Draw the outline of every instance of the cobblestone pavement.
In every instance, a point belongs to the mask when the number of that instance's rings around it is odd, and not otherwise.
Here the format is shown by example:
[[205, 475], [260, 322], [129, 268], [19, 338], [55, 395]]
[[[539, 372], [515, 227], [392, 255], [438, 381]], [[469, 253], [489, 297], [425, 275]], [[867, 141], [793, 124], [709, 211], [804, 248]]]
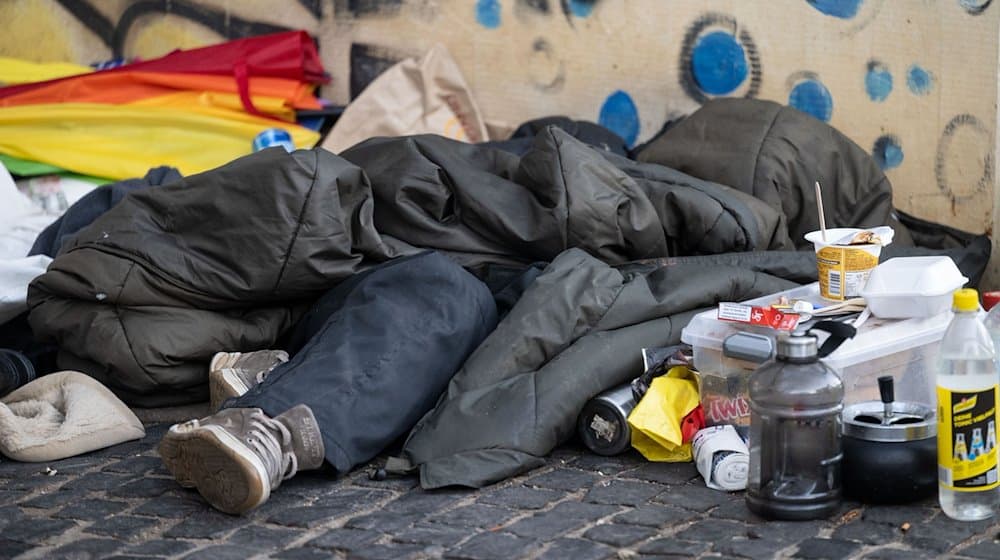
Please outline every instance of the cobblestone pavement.
[[213, 512], [195, 492], [180, 489], [163, 468], [153, 449], [166, 426], [149, 427], [146, 439], [51, 464], [0, 463], [0, 557], [43, 558], [138, 558], [161, 557], [224, 560], [230, 558], [267, 557], [299, 559], [342, 557], [359, 558], [571, 558], [575, 560], [614, 558], [694, 557], [915, 559], [941, 557], [1000, 559], [1000, 522], [958, 523], [944, 517], [933, 501], [906, 506], [873, 507], [847, 503], [833, 519], [823, 522], [766, 522], [748, 513], [741, 493], [729, 494], [706, 489], [691, 464], [651, 464], [634, 453], [610, 459], [588, 454], [572, 445], [558, 449], [542, 468], [482, 490], [421, 491], [414, 477], [370, 480], [371, 465], [335, 481], [327, 474], [304, 473], [285, 483], [262, 508], [243, 518]]

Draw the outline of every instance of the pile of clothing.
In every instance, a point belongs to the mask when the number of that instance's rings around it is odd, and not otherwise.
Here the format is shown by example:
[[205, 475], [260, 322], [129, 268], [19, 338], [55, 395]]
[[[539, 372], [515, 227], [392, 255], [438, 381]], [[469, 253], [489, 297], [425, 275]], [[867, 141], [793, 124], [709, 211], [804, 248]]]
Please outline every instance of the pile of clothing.
[[226, 405], [260, 409], [275, 419], [305, 401], [320, 424], [325, 459], [341, 473], [367, 461], [401, 436], [407, 436], [397, 466], [419, 469], [423, 487], [480, 486], [537, 466], [545, 455], [574, 433], [576, 417], [587, 400], [642, 373], [640, 348], [677, 345], [681, 330], [695, 313], [723, 301], [741, 301], [816, 280], [815, 254], [803, 234], [818, 228], [813, 183], [822, 182], [827, 224], [856, 227], [893, 226], [897, 238], [881, 255], [950, 255], [975, 285], [989, 259], [990, 239], [913, 218], [893, 208], [890, 182], [867, 153], [831, 126], [793, 109], [762, 100], [724, 99], [711, 101], [635, 150], [600, 126], [557, 117], [526, 123], [505, 141], [469, 143], [434, 134], [371, 138], [342, 151], [267, 149], [201, 172], [165, 177], [154, 169], [138, 187], [106, 185], [99, 212], [74, 206], [37, 241], [53, 259], [28, 288], [26, 322], [34, 337], [19, 341], [0, 331], [0, 345], [40, 356], [55, 351], [55, 367], [87, 373], [134, 407], [164, 406], [206, 401], [208, 364], [218, 352], [285, 351], [265, 380]]

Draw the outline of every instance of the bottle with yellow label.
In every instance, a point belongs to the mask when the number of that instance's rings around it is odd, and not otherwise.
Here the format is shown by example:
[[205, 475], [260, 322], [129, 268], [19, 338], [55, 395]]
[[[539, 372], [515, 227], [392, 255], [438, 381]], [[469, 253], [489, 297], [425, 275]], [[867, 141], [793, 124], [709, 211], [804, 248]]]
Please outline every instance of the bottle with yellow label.
[[997, 405], [1000, 398], [1000, 379], [995, 362], [995, 349], [989, 333], [979, 318], [978, 292], [972, 289], [962, 289], [955, 292], [953, 298], [954, 316], [940, 345], [941, 362], [937, 378], [938, 456], [939, 500], [945, 514], [954, 519], [968, 521], [985, 519], [993, 516], [1000, 501], [1000, 482], [998, 478], [998, 449], [988, 439], [996, 437]]

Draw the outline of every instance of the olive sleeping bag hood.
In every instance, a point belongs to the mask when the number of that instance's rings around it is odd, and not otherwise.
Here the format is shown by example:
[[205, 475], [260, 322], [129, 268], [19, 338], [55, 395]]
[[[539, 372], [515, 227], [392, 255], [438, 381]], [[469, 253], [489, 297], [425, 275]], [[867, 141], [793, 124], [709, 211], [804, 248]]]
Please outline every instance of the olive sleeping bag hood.
[[812, 247], [803, 235], [819, 229], [814, 184], [818, 181], [822, 187], [827, 227], [871, 227], [889, 225], [897, 231], [893, 243], [900, 246], [914, 245], [906, 229], [893, 213], [892, 187], [887, 177], [865, 150], [832, 126], [794, 108], [763, 100], [725, 98], [712, 100], [641, 147], [636, 155], [638, 161], [663, 165], [703, 179], [727, 185], [760, 199], [786, 216], [790, 239], [799, 248]]

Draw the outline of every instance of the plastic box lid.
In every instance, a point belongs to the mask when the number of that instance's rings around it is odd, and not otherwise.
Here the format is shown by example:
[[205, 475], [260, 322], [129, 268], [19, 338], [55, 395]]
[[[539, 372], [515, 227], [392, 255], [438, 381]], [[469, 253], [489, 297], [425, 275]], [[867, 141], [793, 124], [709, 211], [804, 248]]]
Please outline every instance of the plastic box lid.
[[[872, 316], [863, 324], [855, 337], [846, 341], [835, 351], [824, 359], [825, 363], [836, 370], [841, 371], [856, 364], [939, 341], [951, 320], [952, 312], [948, 310], [933, 317], [901, 319], [880, 319]], [[739, 332], [751, 332], [773, 336], [777, 334], [773, 329], [717, 319], [717, 309], [713, 309], [696, 314], [681, 334], [682, 342], [698, 347], [721, 352], [724, 340], [730, 335]], [[832, 303], [820, 298], [818, 282], [743, 302], [747, 304], [761, 306], [769, 305], [782, 296], [809, 301], [817, 304], [828, 305]], [[821, 344], [827, 333], [817, 332]]]

